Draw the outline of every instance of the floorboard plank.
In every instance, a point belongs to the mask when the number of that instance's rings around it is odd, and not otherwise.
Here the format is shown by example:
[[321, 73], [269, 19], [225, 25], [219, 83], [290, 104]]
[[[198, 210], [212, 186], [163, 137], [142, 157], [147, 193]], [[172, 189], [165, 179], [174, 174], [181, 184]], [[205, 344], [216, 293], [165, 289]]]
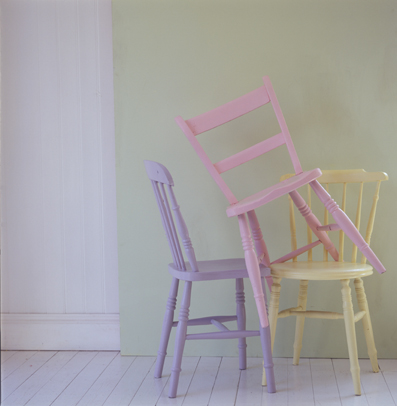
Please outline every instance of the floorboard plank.
[[343, 406], [368, 406], [368, 402], [365, 394], [362, 390], [362, 396], [355, 396], [353, 383], [352, 376], [350, 370], [350, 363], [349, 359], [333, 359], [332, 361], [340, 397]]
[[1, 366], [1, 380], [3, 381], [16, 370], [28, 360], [36, 354], [36, 351], [19, 351], [11, 357], [6, 360]]
[[397, 359], [379, 359], [378, 362], [380, 368], [382, 372], [397, 372]]
[[31, 406], [46, 406], [51, 404], [68, 386], [85, 367], [98, 353], [89, 351], [81, 351], [76, 354], [63, 368], [35, 394], [26, 405]]
[[24, 362], [19, 368], [15, 369], [13, 373], [7, 376], [7, 378], [2, 381], [2, 389], [1, 393], [2, 399], [6, 399], [19, 387], [28, 379], [38, 370], [50, 359], [56, 354], [56, 352], [50, 351], [46, 351], [42, 352], [38, 352]]
[[24, 405], [63, 367], [77, 354], [77, 352], [67, 351], [61, 351], [63, 352], [58, 352], [53, 356], [39, 369], [33, 374], [21, 385], [14, 391], [2, 402], [2, 406], [7, 406]]
[[234, 405], [236, 399], [240, 376], [239, 361], [238, 357], [223, 357], [219, 369], [218, 373], [208, 406], [229, 406]]
[[312, 379], [315, 404], [319, 404], [320, 405], [325, 404], [329, 406], [341, 406], [342, 404], [339, 395], [338, 388], [331, 359], [310, 359], [310, 364]]
[[6, 351], [1, 351], [1, 364], [2, 364], [8, 359], [12, 356], [18, 352], [16, 351], [10, 351], [4, 350]]
[[391, 395], [393, 399], [395, 405], [397, 405], [397, 371], [392, 371], [388, 372], [383, 372], [383, 375]]
[[128, 369], [105, 402], [103, 406], [112, 406], [116, 405], [121, 406], [125, 406], [129, 405], [154, 363], [155, 361], [155, 357], [136, 357]]
[[221, 357], [201, 357], [183, 403], [183, 406], [191, 406], [208, 405], [218, 372], [221, 361]]
[[382, 373], [373, 373], [370, 361], [367, 359], [360, 359], [359, 362], [360, 366], [361, 378], [361, 383], [362, 389], [365, 393], [369, 406], [395, 406], [393, 398], [389, 390], [388, 386]]
[[298, 406], [310, 406], [314, 405], [314, 397], [312, 377], [309, 359], [304, 358], [300, 360], [299, 365], [293, 365], [292, 362], [288, 363], [288, 403]]
[[122, 356], [119, 352], [109, 365], [91, 387], [84, 396], [78, 403], [78, 406], [102, 406], [120, 381], [136, 357]]
[[54, 406], [69, 406], [76, 405], [80, 401], [95, 382], [112, 361], [118, 353], [109, 351], [105, 351], [103, 352], [99, 352], [82, 370], [76, 377], [52, 404]]
[[261, 406], [262, 402], [262, 387], [261, 383], [262, 379], [263, 362], [263, 358], [248, 358], [247, 363], [247, 370], [241, 371], [239, 385], [235, 404], [238, 406]]
[[[164, 375], [160, 378], [154, 378], [155, 362], [146, 376], [146, 377], [142, 383], [129, 406], [151, 406], [155, 405], [160, 397], [169, 378], [170, 377]], [[168, 357], [165, 359], [164, 368], [166, 371], [170, 370], [172, 365], [172, 359]]]
[[275, 377], [276, 387], [277, 393], [267, 393], [267, 387], [263, 387], [262, 398], [262, 406], [283, 406], [288, 405], [288, 364], [292, 364], [292, 358], [273, 358]]

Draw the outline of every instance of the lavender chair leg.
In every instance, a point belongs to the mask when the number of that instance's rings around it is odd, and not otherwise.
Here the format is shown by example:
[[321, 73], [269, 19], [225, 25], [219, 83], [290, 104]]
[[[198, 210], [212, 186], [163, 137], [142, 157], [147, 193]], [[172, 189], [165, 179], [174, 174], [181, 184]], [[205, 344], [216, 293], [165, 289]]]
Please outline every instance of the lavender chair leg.
[[179, 320], [177, 328], [176, 335], [174, 355], [170, 381], [169, 394], [169, 398], [175, 398], [177, 393], [177, 389], [180, 375], [183, 352], [185, 344], [186, 337], [190, 303], [191, 297], [192, 286], [192, 282], [185, 282], [184, 290], [179, 315]]
[[266, 327], [260, 327], [260, 335], [263, 353], [264, 361], [264, 366], [266, 373], [267, 385], [267, 389], [269, 393], [275, 393], [276, 391], [273, 360], [272, 359], [271, 344], [271, 340], [270, 327], [268, 326]]
[[[246, 330], [246, 317], [245, 302], [244, 287], [244, 283], [243, 279], [236, 279], [236, 306], [237, 324], [238, 330]], [[246, 350], [247, 346], [246, 342], [246, 338], [241, 338], [238, 340], [239, 356], [239, 369], [244, 371], [247, 367], [247, 359]]]
[[178, 289], [179, 285], [179, 279], [173, 278], [166, 307], [166, 311], [163, 322], [160, 344], [158, 352], [158, 356], [156, 362], [154, 377], [157, 378], [161, 378], [164, 364], [165, 358], [167, 354], [167, 349], [171, 330], [174, 319], [174, 313], [176, 306]]

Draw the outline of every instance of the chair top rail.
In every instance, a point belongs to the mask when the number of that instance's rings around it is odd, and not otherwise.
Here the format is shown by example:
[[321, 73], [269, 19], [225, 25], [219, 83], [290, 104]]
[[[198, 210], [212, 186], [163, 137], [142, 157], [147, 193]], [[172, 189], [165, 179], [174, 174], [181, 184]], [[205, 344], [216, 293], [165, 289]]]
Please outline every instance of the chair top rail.
[[270, 98], [264, 85], [236, 99], [214, 109], [185, 121], [195, 136], [210, 130], [235, 119], [264, 105], [270, 102]]
[[144, 163], [146, 171], [148, 176], [150, 180], [173, 186], [174, 186], [173, 178], [172, 177], [170, 173], [166, 167], [159, 163], [154, 161], [144, 160]]

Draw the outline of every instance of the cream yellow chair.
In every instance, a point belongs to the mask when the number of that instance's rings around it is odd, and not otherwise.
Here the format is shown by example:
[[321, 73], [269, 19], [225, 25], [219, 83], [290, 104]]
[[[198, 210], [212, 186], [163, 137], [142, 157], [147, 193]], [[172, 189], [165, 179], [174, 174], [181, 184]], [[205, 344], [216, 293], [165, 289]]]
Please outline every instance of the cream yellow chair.
[[[276, 263], [271, 264], [271, 274], [273, 278], [273, 283], [269, 307], [269, 320], [271, 332], [272, 350], [276, 333], [277, 319], [296, 315], [296, 323], [294, 347], [293, 364], [298, 366], [300, 357], [305, 318], [336, 319], [344, 319], [346, 332], [351, 371], [356, 395], [361, 395], [360, 374], [356, 341], [355, 322], [362, 320], [370, 360], [374, 372], [379, 372], [377, 357], [369, 311], [362, 278], [373, 274], [372, 267], [366, 263], [366, 259], [363, 255], [361, 260], [357, 261], [357, 247], [353, 245], [351, 249], [351, 262], [344, 262], [344, 234], [336, 224], [329, 224], [328, 211], [324, 211], [324, 221], [322, 229], [332, 231], [339, 230], [339, 262], [328, 261], [328, 253], [324, 249], [323, 258], [319, 261], [313, 260], [313, 250], [309, 250], [307, 261], [301, 261], [295, 257], [292, 262]], [[332, 196], [336, 195], [335, 188], [341, 188], [341, 209], [346, 212], [346, 203], [351, 210], [346, 190], [355, 190], [358, 195], [358, 203], [353, 205], [356, 212], [355, 225], [359, 230], [363, 209], [368, 194], [364, 192], [364, 183], [371, 183], [375, 193], [369, 190], [370, 195], [373, 199], [368, 208], [368, 220], [365, 240], [369, 245], [371, 237], [381, 182], [388, 179], [387, 173], [379, 172], [368, 173], [362, 170], [324, 170], [322, 176], [317, 180], [328, 189], [332, 187]], [[340, 280], [342, 285], [342, 291], [343, 313], [306, 310], [308, 281], [333, 281]], [[300, 284], [297, 307], [287, 309], [279, 312], [279, 303], [281, 287], [280, 283], [283, 278], [299, 280]], [[290, 198], [290, 223], [292, 251], [297, 248], [297, 237], [293, 203]], [[351, 291], [349, 284], [353, 278], [359, 308], [359, 312], [354, 313], [352, 304]], [[307, 234], [308, 243], [312, 244], [312, 234], [309, 228]], [[310, 207], [310, 188], [308, 188], [308, 203]], [[286, 179], [293, 175], [284, 175], [282, 180]], [[263, 385], [266, 385], [266, 378], [263, 374]], [[367, 185], [365, 192], [367, 192], [371, 185]], [[353, 217], [349, 212], [349, 218]]]

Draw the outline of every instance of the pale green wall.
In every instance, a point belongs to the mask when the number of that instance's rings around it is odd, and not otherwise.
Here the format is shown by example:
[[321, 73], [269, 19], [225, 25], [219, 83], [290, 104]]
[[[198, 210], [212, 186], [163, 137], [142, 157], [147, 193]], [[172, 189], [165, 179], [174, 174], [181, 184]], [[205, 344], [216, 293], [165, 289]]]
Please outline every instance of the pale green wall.
[[[367, 294], [371, 307], [376, 340], [380, 357], [397, 357], [396, 294], [396, 273], [393, 260], [395, 247], [396, 213], [394, 202], [397, 196], [396, 189], [397, 25], [395, 1], [231, 1], [155, 1], [113, 0], [115, 106], [116, 112], [118, 215], [122, 353], [146, 355], [156, 353], [170, 280], [166, 267], [170, 257], [151, 187], [144, 170], [143, 159], [157, 160], [169, 168], [177, 185], [176, 191], [199, 258], [218, 258], [243, 255], [236, 219], [228, 219], [225, 214], [226, 200], [206, 171], [174, 120], [178, 114], [188, 119], [261, 86], [263, 75], [270, 75], [304, 169], [364, 168], [368, 171], [386, 171], [391, 179], [382, 186], [377, 223], [372, 245], [388, 269], [386, 275], [367, 278]], [[343, 322], [308, 320], [302, 356], [347, 357]], [[229, 125], [230, 134], [221, 133], [218, 137], [202, 135], [204, 146], [213, 145], [212, 157], [224, 156], [261, 140], [262, 113], [254, 112], [245, 124]], [[278, 201], [257, 211], [273, 259], [289, 250], [286, 202]], [[239, 195], [249, 190], [256, 191], [277, 180], [280, 174], [292, 168], [282, 163], [283, 151], [275, 151], [268, 159], [249, 164], [235, 180], [251, 175], [251, 180], [232, 189]], [[198, 307], [205, 316], [214, 305], [222, 315], [234, 307], [233, 283], [202, 284], [195, 288], [191, 315], [196, 316]], [[188, 342], [185, 354], [237, 354], [236, 342]], [[275, 356], [291, 356], [294, 322], [292, 318], [279, 321], [275, 349]], [[325, 303], [335, 310], [340, 310], [340, 291], [338, 283], [308, 293], [312, 304]], [[287, 281], [283, 286], [282, 307], [293, 306], [297, 286]], [[248, 327], [256, 328], [257, 318], [252, 298], [247, 297]], [[260, 355], [259, 339], [249, 339], [249, 355]], [[358, 324], [359, 355], [366, 356], [362, 327]], [[277, 128], [271, 122], [269, 135], [276, 134]]]

